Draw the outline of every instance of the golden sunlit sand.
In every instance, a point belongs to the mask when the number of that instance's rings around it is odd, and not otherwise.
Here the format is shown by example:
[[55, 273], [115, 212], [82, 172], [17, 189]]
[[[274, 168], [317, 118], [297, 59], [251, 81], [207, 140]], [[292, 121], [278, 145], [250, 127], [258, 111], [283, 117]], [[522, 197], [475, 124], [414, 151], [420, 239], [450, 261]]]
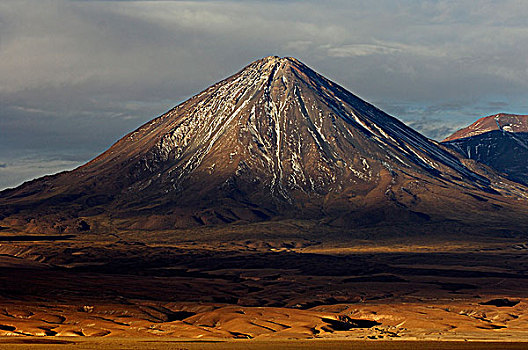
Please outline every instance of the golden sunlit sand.
[[291, 340], [259, 341], [231, 340], [227, 341], [209, 340], [186, 340], [167, 338], [154, 340], [146, 338], [84, 338], [80, 339], [62, 338], [12, 338], [8, 339], [0, 338], [0, 345], [4, 349], [33, 349], [37, 348], [56, 349], [74, 348], [79, 349], [95, 349], [114, 350], [129, 349], [134, 350], [153, 349], [196, 350], [238, 350], [253, 349], [257, 350], [272, 349], [283, 349], [287, 350], [310, 349], [330, 350], [336, 349], [373, 350], [420, 350], [424, 349], [435, 350], [517, 350], [526, 349], [528, 343], [520, 342], [482, 342], [448, 341], [439, 342], [425, 341], [351, 341], [329, 340]]
[[[89, 236], [49, 241], [4, 241], [0, 247], [0, 333], [4, 346], [66, 346], [74, 342], [78, 348], [94, 346], [112, 349], [121, 346], [140, 349], [165, 347], [190, 349], [243, 348], [247, 346], [265, 348], [271, 344], [301, 348], [308, 346], [324, 349], [338, 344], [368, 349], [385, 348], [398, 344], [399, 348], [420, 348], [419, 341], [456, 341], [445, 346], [466, 347], [484, 340], [491, 350], [491, 341], [519, 342], [528, 339], [528, 282], [523, 272], [528, 261], [522, 241], [509, 238], [468, 242], [461, 239], [448, 242], [424, 240], [415, 237], [387, 240], [382, 247], [358, 240], [335, 244], [316, 244], [308, 239], [291, 242], [286, 248], [274, 241], [255, 243], [248, 241], [207, 241], [208, 232], [196, 237], [193, 245], [166, 238], [165, 245], [155, 233], [147, 239], [124, 232], [127, 242], [105, 235], [95, 244]], [[512, 344], [512, 348], [522, 348], [523, 344]], [[53, 338], [61, 342], [53, 345]]]

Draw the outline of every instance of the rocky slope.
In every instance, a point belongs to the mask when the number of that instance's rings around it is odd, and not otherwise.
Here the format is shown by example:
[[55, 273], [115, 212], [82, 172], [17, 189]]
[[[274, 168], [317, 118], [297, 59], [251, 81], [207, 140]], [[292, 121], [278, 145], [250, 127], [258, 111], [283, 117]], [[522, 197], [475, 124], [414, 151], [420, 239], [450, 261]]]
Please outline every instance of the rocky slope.
[[214, 85], [122, 138], [107, 151], [78, 169], [39, 179], [0, 193], [0, 217], [5, 227], [21, 227], [30, 232], [70, 232], [112, 227], [135, 229], [170, 229], [196, 226], [284, 219], [321, 220], [322, 223], [350, 228], [368, 225], [400, 223], [417, 224], [427, 221], [493, 224], [502, 228], [505, 222], [519, 224], [519, 213], [527, 210], [524, 187], [510, 183], [489, 170], [463, 161], [457, 153], [423, 136], [402, 123], [315, 72], [294, 58], [267, 57], [252, 63], [236, 74]]
[[499, 114], [482, 118], [473, 124], [456, 132], [442, 142], [467, 157], [487, 165], [502, 173], [508, 178], [526, 185], [528, 184], [528, 115]]
[[442, 142], [447, 142], [479, 135], [492, 131], [500, 131], [512, 133], [528, 133], [528, 115], [519, 115], [502, 113], [481, 118], [467, 127], [461, 129], [457, 131], [450, 136], [444, 139]]

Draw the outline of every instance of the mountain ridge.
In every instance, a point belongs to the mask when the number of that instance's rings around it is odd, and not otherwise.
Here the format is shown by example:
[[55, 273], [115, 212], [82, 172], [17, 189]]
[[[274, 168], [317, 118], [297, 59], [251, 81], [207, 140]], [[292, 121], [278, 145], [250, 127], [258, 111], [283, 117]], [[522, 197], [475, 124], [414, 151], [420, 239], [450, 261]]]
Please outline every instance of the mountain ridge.
[[446, 142], [468, 137], [475, 136], [491, 131], [497, 130], [507, 132], [528, 132], [528, 115], [523, 115], [504, 113], [499, 113], [480, 118], [469, 126], [460, 129], [440, 142]]
[[[518, 197], [522, 190], [468, 164], [448, 148], [423, 136], [392, 117], [320, 75], [294, 58], [271, 56], [253, 62], [237, 73], [213, 85], [128, 134], [95, 159], [72, 171], [41, 179], [8, 191], [0, 192], [0, 217], [30, 217], [37, 222], [47, 222], [55, 228], [57, 217], [65, 217], [62, 223], [81, 218], [97, 221], [101, 215], [126, 223], [126, 228], [161, 229], [270, 220], [277, 218], [305, 218], [337, 222], [346, 227], [399, 221], [420, 222], [436, 219], [462, 219], [456, 208], [493, 211], [493, 201], [503, 201], [503, 196]], [[453, 198], [453, 192], [459, 193], [460, 198]]]
[[459, 130], [449, 137], [441, 142], [464, 156], [487, 165], [498, 171], [508, 178], [521, 184], [528, 185], [528, 115], [520, 115], [500, 113], [500, 114], [493, 115], [481, 118], [474, 123], [467, 127]]

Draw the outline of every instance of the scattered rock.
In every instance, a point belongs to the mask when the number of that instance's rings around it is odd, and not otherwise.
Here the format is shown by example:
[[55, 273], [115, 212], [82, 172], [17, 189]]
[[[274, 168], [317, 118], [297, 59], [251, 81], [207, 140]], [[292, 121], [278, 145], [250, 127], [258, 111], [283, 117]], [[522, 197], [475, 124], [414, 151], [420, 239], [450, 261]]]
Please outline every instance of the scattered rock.
[[90, 313], [94, 311], [94, 306], [85, 305], [79, 308], [80, 313], [81, 312], [83, 312]]

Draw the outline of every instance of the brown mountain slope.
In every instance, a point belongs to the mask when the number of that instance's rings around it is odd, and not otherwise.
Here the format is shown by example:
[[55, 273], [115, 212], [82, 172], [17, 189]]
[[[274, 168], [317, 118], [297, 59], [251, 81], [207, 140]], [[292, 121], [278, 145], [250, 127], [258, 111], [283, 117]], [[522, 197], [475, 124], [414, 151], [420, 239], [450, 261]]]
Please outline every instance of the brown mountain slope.
[[492, 131], [500, 131], [524, 133], [528, 132], [528, 115], [519, 115], [503, 113], [480, 118], [477, 121], [470, 125], [457, 131], [442, 141], [442, 142], [446, 142], [469, 137], [475, 136]]
[[352, 228], [367, 225], [385, 225], [389, 231], [392, 223], [420, 224], [427, 221], [442, 223], [447, 220], [465, 225], [478, 225], [503, 229], [505, 225], [524, 229], [527, 209], [524, 187], [507, 182], [488, 169], [480, 169], [474, 164], [464, 165], [456, 153], [428, 139], [292, 58], [267, 57], [251, 64], [238, 73], [216, 84], [124, 137], [103, 154], [76, 170], [42, 178], [0, 193], [0, 214], [4, 225], [24, 227], [28, 230], [76, 231], [105, 225], [137, 229], [168, 229], [215, 224], [240, 223], [289, 218], [311, 220]]
[[497, 114], [499, 115], [482, 118], [473, 124], [465, 128], [458, 131], [441, 142], [460, 153], [467, 158], [472, 159], [487, 165], [500, 172], [509, 179], [523, 184], [528, 186], [528, 115]]

